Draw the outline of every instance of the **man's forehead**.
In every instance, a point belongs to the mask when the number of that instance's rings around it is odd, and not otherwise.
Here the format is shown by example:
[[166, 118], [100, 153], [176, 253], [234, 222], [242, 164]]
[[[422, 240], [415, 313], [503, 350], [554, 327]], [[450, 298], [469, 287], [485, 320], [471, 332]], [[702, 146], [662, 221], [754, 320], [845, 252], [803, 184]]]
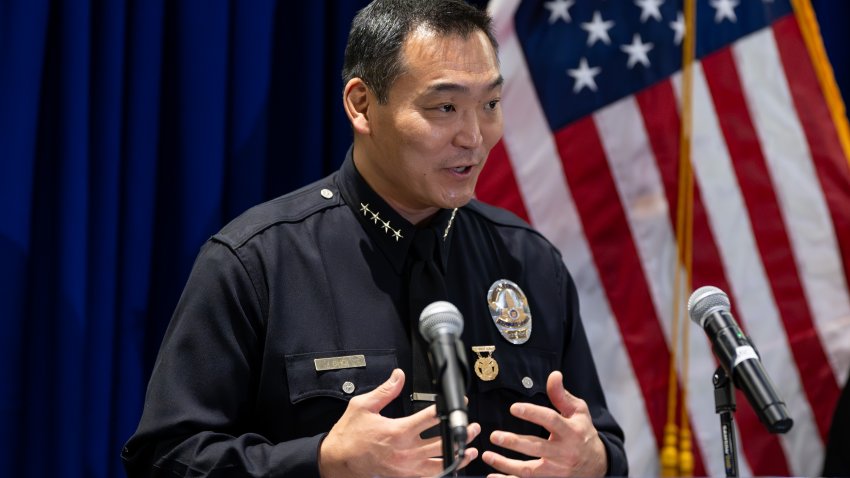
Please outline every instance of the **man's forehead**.
[[402, 46], [401, 60], [409, 66], [417, 66], [421, 63], [439, 63], [463, 65], [469, 65], [461, 69], [476, 68], [489, 68], [498, 64], [498, 61], [495, 50], [486, 33], [480, 30], [476, 30], [464, 36], [458, 33], [442, 34], [425, 25], [421, 25], [408, 34]]

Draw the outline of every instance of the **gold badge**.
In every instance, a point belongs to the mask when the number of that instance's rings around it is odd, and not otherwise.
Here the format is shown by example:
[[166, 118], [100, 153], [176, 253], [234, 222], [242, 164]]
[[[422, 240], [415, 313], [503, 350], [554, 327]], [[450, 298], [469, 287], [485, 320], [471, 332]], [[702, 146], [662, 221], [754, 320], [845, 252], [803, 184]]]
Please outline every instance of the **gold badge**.
[[[478, 357], [474, 365], [474, 369], [477, 376], [484, 381], [491, 381], [495, 379], [499, 372], [499, 367], [497, 362], [492, 356], [492, 354], [495, 350], [495, 346], [491, 345], [487, 346], [473, 346], [471, 351], [475, 352]], [[482, 357], [482, 353], [488, 354]]]
[[491, 316], [500, 333], [505, 339], [514, 344], [523, 344], [529, 339], [532, 331], [532, 318], [525, 295], [518, 285], [508, 280], [502, 279], [493, 283], [488, 292], [487, 300]]

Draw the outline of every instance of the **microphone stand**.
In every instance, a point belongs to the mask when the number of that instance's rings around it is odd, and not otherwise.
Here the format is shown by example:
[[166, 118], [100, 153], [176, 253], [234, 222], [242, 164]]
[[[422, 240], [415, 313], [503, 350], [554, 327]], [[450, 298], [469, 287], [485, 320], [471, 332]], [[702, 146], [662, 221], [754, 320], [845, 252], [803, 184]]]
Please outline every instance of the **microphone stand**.
[[714, 393], [715, 403], [715, 411], [720, 417], [722, 444], [723, 448], [724, 464], [727, 477], [739, 477], [738, 468], [737, 448], [735, 436], [735, 427], [733, 415], [736, 409], [736, 404], [731, 381], [723, 367], [718, 367], [713, 376]]
[[440, 419], [440, 429], [442, 445], [443, 466], [446, 470], [454, 463], [454, 441], [451, 435], [448, 422], [448, 416], [446, 408], [445, 400], [442, 394], [438, 394], [436, 402], [437, 408], [437, 414]]

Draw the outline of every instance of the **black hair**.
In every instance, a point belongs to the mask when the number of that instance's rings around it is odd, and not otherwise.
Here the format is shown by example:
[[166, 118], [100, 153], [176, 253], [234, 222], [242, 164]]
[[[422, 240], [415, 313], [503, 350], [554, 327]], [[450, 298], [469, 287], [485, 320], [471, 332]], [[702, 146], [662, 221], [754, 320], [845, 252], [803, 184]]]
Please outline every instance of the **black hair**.
[[499, 49], [492, 29], [492, 21], [488, 13], [460, 0], [375, 0], [357, 13], [353, 20], [345, 52], [342, 74], [343, 84], [356, 77], [360, 77], [376, 96], [380, 103], [387, 103], [390, 87], [403, 70], [404, 66], [401, 60], [401, 49], [409, 34], [420, 26], [424, 26], [441, 36], [458, 35], [465, 38], [479, 30], [486, 34], [495, 52]]

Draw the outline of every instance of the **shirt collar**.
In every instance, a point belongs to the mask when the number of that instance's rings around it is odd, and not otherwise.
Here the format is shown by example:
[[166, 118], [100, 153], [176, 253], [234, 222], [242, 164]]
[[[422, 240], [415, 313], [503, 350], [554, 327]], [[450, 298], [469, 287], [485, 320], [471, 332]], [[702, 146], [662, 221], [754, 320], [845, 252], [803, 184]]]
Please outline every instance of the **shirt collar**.
[[[345, 201], [371, 239], [386, 256], [398, 273], [402, 272], [417, 227], [405, 219], [391, 207], [370, 187], [357, 170], [353, 160], [352, 148], [350, 148], [337, 176], [337, 186]], [[444, 272], [447, 266], [453, 226], [458, 209], [440, 209], [425, 227], [435, 229], [439, 238], [438, 247], [439, 262]]]

